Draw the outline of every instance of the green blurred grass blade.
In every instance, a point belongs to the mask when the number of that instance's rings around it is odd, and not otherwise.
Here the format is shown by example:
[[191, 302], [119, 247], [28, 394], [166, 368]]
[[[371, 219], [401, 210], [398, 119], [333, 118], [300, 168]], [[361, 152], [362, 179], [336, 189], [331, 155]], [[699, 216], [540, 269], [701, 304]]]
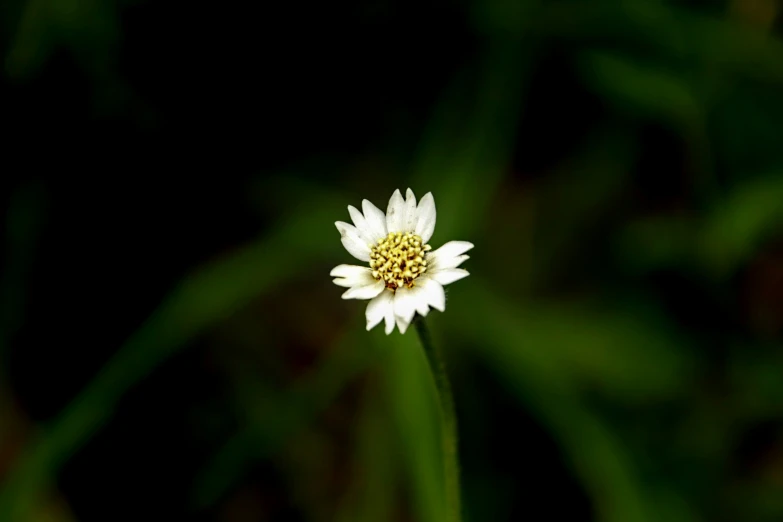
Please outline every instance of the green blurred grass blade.
[[602, 521], [609, 522], [644, 522], [657, 520], [645, 515], [646, 511], [643, 492], [638, 477], [634, 476], [633, 466], [617, 440], [602, 426], [598, 420], [579, 405], [573, 390], [566, 379], [557, 379], [550, 373], [546, 379], [512, 355], [512, 351], [518, 348], [511, 339], [502, 337], [509, 331], [505, 328], [495, 333], [489, 341], [476, 349], [490, 362], [491, 366], [512, 388], [522, 400], [548, 429], [561, 448], [595, 505]]
[[664, 267], [670, 268], [693, 262], [694, 255], [693, 251], [694, 245], [698, 243], [698, 223], [694, 217], [667, 216], [657, 216], [629, 222], [618, 233], [614, 241], [614, 247], [620, 264], [627, 269], [643, 273]]
[[773, 172], [768, 175], [735, 187], [713, 210], [703, 230], [699, 243], [701, 247], [700, 258], [715, 276], [725, 277], [741, 263], [746, 261], [766, 239], [783, 232], [783, 172]]
[[664, 320], [637, 319], [636, 315], [649, 318], [649, 309], [642, 314], [627, 306], [621, 309], [589, 303], [569, 305], [535, 304], [526, 306], [496, 297], [475, 274], [460, 290], [460, 298], [450, 305], [449, 312], [455, 315], [453, 324], [466, 329], [473, 339], [500, 338], [505, 341], [486, 353], [513, 357], [520, 368], [527, 368], [536, 379], [541, 379], [555, 391], [565, 385], [570, 394], [571, 386], [588, 386], [619, 401], [634, 403], [660, 400], [675, 396], [687, 385], [696, 368], [693, 357], [677, 349], [684, 343]]
[[667, 61], [680, 63], [690, 67], [702, 67], [706, 70], [783, 85], [783, 43], [777, 38], [763, 31], [756, 30], [733, 20], [702, 14], [694, 10], [668, 5], [664, 2], [650, 1], [618, 2], [568, 2], [541, 3], [542, 8], [530, 19], [531, 29], [544, 38], [565, 40], [572, 46], [585, 42], [594, 43], [597, 37], [604, 41], [614, 41], [627, 48], [638, 48], [648, 55], [655, 55]]
[[765, 242], [783, 231], [783, 174], [773, 172], [735, 186], [700, 217], [656, 217], [630, 223], [619, 236], [616, 243], [619, 256], [637, 269], [648, 270], [663, 266], [691, 268], [717, 280], [724, 280], [737, 270], [741, 264], [748, 262]]
[[425, 357], [413, 331], [401, 336], [397, 331], [387, 338], [381, 331], [371, 333], [371, 339], [388, 353], [384, 379], [387, 389], [386, 400], [390, 402], [392, 411], [403, 448], [404, 465], [407, 470], [407, 482], [410, 486], [418, 522], [442, 522], [449, 519], [444, 487], [443, 466], [441, 455], [439, 416], [435, 388]]
[[531, 240], [523, 242], [516, 238], [512, 241], [506, 240], [494, 246], [495, 250], [486, 254], [491, 258], [530, 259], [528, 268], [523, 272], [518, 266], [515, 278], [527, 280], [525, 287], [546, 288], [551, 280], [572, 269], [573, 257], [583, 246], [586, 237], [590, 237], [596, 226], [600, 226], [607, 213], [626, 197], [625, 192], [635, 156], [635, 147], [632, 139], [624, 129], [619, 129], [611, 124], [594, 130], [577, 152], [561, 164], [534, 188], [533, 202], [527, 204], [532, 208]]
[[[413, 177], [414, 182], [425, 191], [433, 191], [439, 212], [435, 236], [436, 243], [445, 242], [458, 237], [465, 238], [475, 237], [481, 229], [482, 220], [488, 213], [492, 200], [510, 164], [523, 90], [532, 53], [520, 38], [493, 41], [479, 62], [477, 73], [470, 66], [460, 71], [444, 94], [432, 117], [429, 128], [425, 135]], [[472, 95], [474, 77], [481, 78], [477, 94]]]
[[5, 71], [10, 77], [25, 78], [37, 73], [46, 63], [59, 46], [67, 47], [83, 68], [96, 80], [104, 80], [113, 74], [121, 28], [118, 20], [116, 3], [106, 0], [27, 0], [19, 10], [17, 24], [5, 60]]
[[399, 497], [398, 480], [399, 467], [396, 456], [398, 452], [391, 427], [392, 421], [385, 403], [374, 385], [365, 396], [363, 406], [357, 424], [357, 442], [351, 474], [354, 478], [348, 496], [344, 499], [342, 509], [336, 518], [336, 522], [393, 522], [398, 512], [396, 501]]
[[716, 197], [717, 188], [714, 178], [714, 159], [707, 127], [707, 111], [704, 90], [695, 88], [691, 70], [679, 72], [659, 65], [643, 64], [637, 59], [609, 52], [590, 51], [581, 53], [581, 67], [587, 84], [600, 94], [622, 114], [636, 114], [645, 120], [658, 121], [672, 128], [687, 144], [689, 152], [689, 174], [698, 189], [696, 193], [705, 206]]
[[392, 522], [397, 510], [395, 505], [398, 493], [397, 480], [398, 469], [393, 441], [389, 427], [390, 421], [385, 415], [387, 409], [380, 409], [381, 404], [374, 395], [369, 395], [373, 400], [368, 404], [366, 413], [360, 425], [358, 456], [362, 466], [363, 487], [357, 514], [354, 521]]
[[685, 368], [676, 353], [665, 350], [670, 341], [666, 336], [660, 339], [656, 327], [617, 316], [579, 310], [569, 315], [565, 309], [543, 310], [523, 310], [485, 290], [481, 282], [474, 280], [471, 285], [466, 284], [460, 300], [473, 304], [452, 306], [450, 312], [457, 315], [454, 322], [463, 338], [482, 339], [483, 343], [471, 346], [476, 356], [485, 360], [519, 395], [558, 441], [597, 508], [602, 520], [609, 522], [643, 522], [659, 520], [643, 479], [636, 474], [634, 464], [619, 438], [579, 400], [579, 391], [586, 378], [595, 385], [645, 397], [664, 397], [676, 392], [687, 378]]
[[334, 211], [343, 204], [330, 194], [323, 193], [311, 200], [302, 202], [308, 212], [298, 214], [276, 230], [270, 237], [242, 249], [229, 258], [211, 264], [184, 280], [83, 391], [43, 432], [20, 458], [0, 494], [0, 520], [25, 520], [40, 493], [71, 454], [80, 447], [110, 418], [114, 406], [122, 395], [136, 382], [186, 343], [257, 296], [306, 271], [315, 260], [337, 252], [341, 246], [333, 231]]
[[639, 64], [637, 60], [628, 59], [613, 53], [593, 51], [582, 54], [582, 69], [588, 83], [604, 95], [607, 99], [623, 108], [638, 112], [642, 115], [662, 120], [673, 125], [677, 128], [689, 127], [702, 119], [702, 110], [690, 86], [681, 78], [670, 72]]

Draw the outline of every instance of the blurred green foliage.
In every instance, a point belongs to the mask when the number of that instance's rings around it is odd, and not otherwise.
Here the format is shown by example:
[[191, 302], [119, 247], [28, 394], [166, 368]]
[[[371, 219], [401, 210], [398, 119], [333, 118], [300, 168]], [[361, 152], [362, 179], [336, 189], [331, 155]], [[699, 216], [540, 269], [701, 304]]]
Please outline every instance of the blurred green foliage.
[[[306, 151], [276, 176], [260, 175], [247, 185], [250, 203], [272, 222], [260, 238], [209, 261], [187, 275], [64, 410], [44, 425], [30, 427], [22, 446], [13, 451], [0, 491], [0, 521], [68, 520], [67, 498], [54, 495], [63, 466], [111, 421], [123, 399], [178, 353], [203, 339], [228, 383], [230, 412], [237, 425], [192, 477], [183, 477], [191, 491], [186, 512], [228, 520], [265, 520], [263, 506], [243, 502], [243, 481], [260, 462], [273, 462], [299, 518], [316, 521], [440, 521], [446, 519], [434, 389], [413, 330], [404, 336], [363, 331], [363, 303], [341, 301], [327, 277], [330, 266], [350, 261], [332, 225], [346, 218], [345, 207], [366, 197], [383, 208], [390, 192], [409, 185], [420, 195], [432, 190], [439, 212], [433, 244], [464, 238], [477, 245], [467, 266], [473, 276], [448, 288], [448, 309], [427, 319], [449, 357], [463, 437], [465, 520], [523, 520], [511, 507], [533, 501], [517, 483], [547, 466], [539, 461], [509, 477], [491, 457], [492, 445], [534, 456], [538, 448], [485, 431], [493, 414], [510, 426], [527, 414], [557, 447], [545, 455], [586, 494], [593, 519], [608, 522], [772, 521], [783, 518], [781, 335], [783, 331], [783, 159], [778, 141], [783, 132], [783, 48], [777, 34], [779, 1], [723, 2], [707, 8], [680, 2], [505, 2], [496, 0], [463, 5], [477, 49], [443, 86], [411, 157], [374, 157], [372, 167], [308, 158]], [[13, 25], [5, 56], [6, 78], [22, 83], [42, 69], [55, 49], [66, 46], [87, 72], [99, 103], [121, 104], [128, 92], [114, 67], [123, 3], [31, 0], [5, 6]], [[7, 354], [12, 332], [24, 324], [24, 289], [47, 195], [40, 185], [21, 183], [8, 206], [0, 345]], [[299, 342], [315, 348], [316, 360], [291, 376], [288, 350]], [[23, 412], [3, 405], [0, 444], [10, 448]], [[494, 393], [473, 385], [480, 371], [487, 371], [515, 407], [493, 406]], [[746, 458], [740, 449], [758, 428], [772, 434], [770, 442], [750, 444], [762, 457]], [[540, 150], [534, 121], [541, 110], [555, 143]], [[547, 95], [556, 82], [542, 63], [569, 71], [574, 83]], [[2, 384], [3, 404], [13, 404], [14, 389]], [[315, 182], [318, 170], [346, 173]], [[490, 472], [479, 477], [474, 461], [486, 461]], [[596, 118], [584, 120], [578, 110], [599, 111]], [[548, 153], [544, 168], [530, 163]]]

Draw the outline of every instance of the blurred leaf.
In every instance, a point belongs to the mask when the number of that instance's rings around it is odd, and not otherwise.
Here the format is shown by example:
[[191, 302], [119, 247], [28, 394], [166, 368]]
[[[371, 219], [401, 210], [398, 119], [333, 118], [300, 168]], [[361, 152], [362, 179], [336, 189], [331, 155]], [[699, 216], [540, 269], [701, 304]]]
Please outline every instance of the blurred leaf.
[[636, 522], [660, 520], [644, 487], [645, 481], [635, 473], [635, 466], [623, 444], [579, 398], [580, 383], [586, 378], [596, 385], [624, 394], [642, 396], [671, 394], [684, 379], [683, 362], [670, 350], [669, 341], [661, 336], [659, 327], [644, 324], [617, 312], [601, 314], [587, 308], [570, 311], [564, 308], [524, 310], [498, 298], [475, 282], [463, 291], [462, 302], [481, 303], [479, 312], [476, 307], [452, 306], [451, 312], [460, 314], [456, 321], [461, 335], [484, 340], [481, 345], [468, 345], [504, 379], [549, 429], [562, 448], [592, 498], [601, 519], [608, 522]]
[[12, 77], [20, 77], [40, 68], [49, 56], [54, 46], [54, 42], [50, 33], [51, 29], [48, 12], [48, 0], [27, 0], [22, 9], [19, 21], [16, 28], [14, 39], [4, 59], [6, 74]]
[[[524, 246], [515, 240], [510, 242], [505, 237], [500, 249], [493, 254], [495, 258], [511, 256], [515, 258], [526, 255], [531, 256], [534, 261], [529, 277], [533, 285], [543, 289], [560, 273], [573, 271], [573, 256], [591, 247], [585, 245], [593, 236], [592, 232], [603, 223], [607, 216], [627, 195], [628, 179], [632, 176], [635, 147], [629, 134], [610, 125], [593, 131], [579, 150], [560, 164], [554, 172], [536, 186], [535, 203], [535, 242]], [[514, 276], [523, 278], [524, 274]], [[522, 248], [530, 249], [527, 253]]]
[[620, 230], [615, 241], [615, 246], [620, 265], [635, 271], [645, 272], [666, 267], [677, 267], [691, 262], [693, 258], [693, 246], [698, 236], [698, 226], [696, 218], [674, 217], [666, 215], [631, 222]]
[[42, 502], [37, 505], [35, 511], [33, 518], [36, 522], [76, 522], [75, 518], [72, 514], [66, 502], [61, 498], [56, 498], [47, 502]]
[[28, 0], [17, 27], [15, 38], [6, 58], [6, 70], [13, 77], [25, 77], [37, 71], [46, 61], [56, 46], [62, 44], [66, 45], [86, 70], [96, 77], [113, 72], [113, 60], [120, 29], [117, 22], [114, 2], [107, 0]]
[[712, 149], [708, 136], [704, 94], [692, 86], [693, 81], [686, 81], [686, 74], [670, 67], [665, 69], [659, 65], [641, 65], [641, 60], [628, 58], [615, 53], [593, 51], [582, 53], [582, 69], [588, 85], [603, 95], [608, 102], [617, 106], [622, 114], [636, 113], [645, 119], [662, 122], [680, 134], [680, 138], [688, 145], [688, 171], [701, 203], [714, 199], [716, 190], [714, 181]]
[[417, 521], [422, 522], [442, 522], [449, 519], [444, 486], [443, 465], [441, 455], [439, 416], [435, 388], [424, 354], [413, 331], [403, 336], [396, 332], [386, 338], [381, 330], [371, 334], [371, 339], [388, 354], [388, 361], [385, 367], [385, 384], [388, 388], [387, 400], [391, 403], [391, 407], [402, 444], [404, 465], [407, 469], [406, 483], [410, 484], [415, 509], [418, 514]]
[[529, 18], [536, 15], [536, 9], [540, 2], [536, 0], [521, 0], [514, 2], [495, 0], [491, 1], [474, 2], [470, 3], [472, 21], [477, 30], [491, 38], [501, 37], [506, 38], [519, 37], [527, 28], [526, 23]]
[[350, 495], [345, 501], [337, 522], [391, 522], [397, 513], [396, 500], [399, 496], [397, 478], [399, 473], [396, 447], [390, 418], [387, 414], [385, 403], [373, 389], [366, 394], [362, 411], [357, 423], [357, 442], [352, 476], [354, 477]]
[[779, 138], [783, 116], [783, 99], [780, 95], [780, 87], [776, 85], [767, 85], [729, 80], [722, 87], [719, 98], [711, 109], [709, 115], [713, 148], [725, 178], [732, 183], [745, 181], [744, 177], [750, 172], [766, 172], [781, 168], [780, 142]]
[[700, 243], [702, 260], [715, 276], [725, 276], [740, 263], [746, 261], [766, 239], [770, 238], [772, 234], [779, 234], [783, 232], [783, 174], [774, 171], [768, 176], [736, 186], [713, 211], [705, 224]]
[[[478, 235], [481, 225], [481, 218], [487, 215], [500, 182], [510, 165], [524, 85], [530, 60], [530, 51], [521, 38], [493, 41], [480, 60], [475, 73], [470, 66], [462, 70], [442, 97], [432, 117], [429, 128], [424, 138], [412, 179], [419, 186], [433, 192], [439, 212], [435, 235], [436, 243], [448, 241], [455, 237], [471, 238]], [[481, 79], [477, 94], [471, 95], [471, 83], [476, 77]]]
[[699, 67], [710, 70], [783, 85], [783, 43], [772, 35], [748, 27], [731, 20], [721, 19], [679, 6], [673, 6], [663, 2], [645, 1], [621, 2], [589, 2], [565, 1], [541, 4], [542, 8], [527, 20], [533, 31], [545, 38], [568, 39], [574, 47], [585, 41], [609, 41], [628, 49], [638, 49], [648, 55], [653, 54], [662, 59], [689, 67]]
[[[568, 305], [549, 305], [523, 306], [503, 300], [484, 288], [475, 274], [471, 282], [459, 290], [461, 296], [449, 311], [458, 315], [455, 323], [473, 338], [482, 339], [501, 337], [508, 340], [485, 352], [489, 356], [495, 356], [512, 359], [519, 370], [524, 369], [551, 389], [552, 394], [570, 393], [586, 385], [619, 401], [648, 401], [675, 396], [688, 381], [694, 365], [689, 356], [676, 349], [681, 343], [665, 322], [651, 322], [647, 313], [640, 319], [632, 308], [614, 308], [588, 303]], [[482, 303], [479, 308], [466, 303]]]
[[671, 73], [648, 66], [639, 65], [638, 60], [630, 60], [613, 53], [594, 51], [583, 54], [582, 67], [588, 83], [604, 95], [607, 100], [625, 109], [637, 111], [645, 116], [663, 120], [679, 128], [692, 126], [693, 122], [701, 120], [701, 110], [698, 102], [691, 89], [683, 79]]
[[723, 197], [717, 200], [703, 218], [687, 217], [657, 217], [631, 223], [621, 233], [617, 241], [618, 253], [623, 260], [642, 269], [651, 269], [666, 266], [692, 267], [722, 281], [754, 255], [766, 240], [776, 237], [783, 232], [783, 176], [774, 172], [768, 175], [735, 186]]
[[771, 353], [760, 353], [751, 345], [743, 344], [735, 347], [726, 366], [731, 387], [735, 392], [732, 398], [734, 403], [730, 408], [746, 420], [756, 421], [760, 419], [780, 418], [783, 414], [783, 383], [780, 379], [779, 369], [783, 363], [781, 346], [770, 346]]

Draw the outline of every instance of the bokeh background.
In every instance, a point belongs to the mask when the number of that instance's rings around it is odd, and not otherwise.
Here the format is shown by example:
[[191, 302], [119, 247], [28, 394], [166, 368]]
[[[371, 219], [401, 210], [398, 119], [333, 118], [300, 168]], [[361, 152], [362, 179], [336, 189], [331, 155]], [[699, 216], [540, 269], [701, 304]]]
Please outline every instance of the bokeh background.
[[448, 287], [447, 311], [427, 317], [435, 340], [445, 351], [459, 418], [465, 520], [578, 520], [608, 522], [758, 522], [783, 520], [783, 54], [779, 0], [665, 1], [358, 0], [339, 2], [191, 2], [127, 0], [5, 0], [0, 6], [3, 69], [0, 90], [2, 233], [0, 292], [0, 521], [64, 522], [140, 520], [438, 522], [445, 520], [434, 389], [416, 334], [364, 332], [364, 302], [343, 300], [327, 274], [334, 265], [351, 262], [333, 222], [348, 219], [346, 207], [367, 198], [383, 209], [395, 188], [434, 193], [439, 217], [432, 245], [456, 239], [474, 242], [468, 278]]

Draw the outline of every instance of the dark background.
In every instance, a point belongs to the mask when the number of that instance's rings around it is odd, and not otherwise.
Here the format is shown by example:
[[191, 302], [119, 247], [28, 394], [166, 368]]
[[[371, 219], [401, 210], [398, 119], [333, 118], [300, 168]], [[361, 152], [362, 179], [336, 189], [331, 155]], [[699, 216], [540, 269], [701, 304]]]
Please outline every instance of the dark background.
[[353, 262], [333, 225], [365, 197], [383, 209], [395, 188], [433, 193], [439, 211], [433, 247], [454, 239], [472, 241], [471, 277], [447, 288], [448, 310], [427, 317], [436, 341], [447, 354], [459, 419], [465, 520], [726, 521], [783, 520], [783, 153], [783, 52], [777, 0], [691, 1], [380, 1], [286, 4], [68, 0], [8, 0], [1, 6], [0, 187], [3, 209], [0, 299], [0, 520], [429, 521], [444, 521], [434, 391], [415, 333], [364, 332], [364, 302], [342, 300], [327, 274], [337, 264]]

